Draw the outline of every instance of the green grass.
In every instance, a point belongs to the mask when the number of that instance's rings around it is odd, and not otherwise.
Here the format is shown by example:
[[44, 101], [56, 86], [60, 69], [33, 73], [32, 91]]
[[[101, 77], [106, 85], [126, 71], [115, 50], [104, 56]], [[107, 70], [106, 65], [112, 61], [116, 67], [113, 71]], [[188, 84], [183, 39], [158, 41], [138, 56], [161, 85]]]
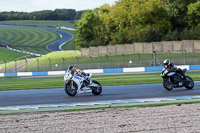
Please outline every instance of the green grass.
[[17, 52], [8, 50], [9, 49], [1, 48], [0, 49], [0, 64], [4, 63], [4, 59], [7, 63], [8, 62], [15, 60], [15, 59], [24, 57], [24, 59], [26, 55], [27, 57], [27, 54]]
[[[152, 54], [140, 54], [141, 64], [141, 66], [138, 60], [138, 54], [127, 55], [121, 56], [123, 55], [109, 56], [108, 59], [108, 64], [107, 61], [107, 56], [88, 58], [82, 58], [81, 56], [81, 52], [57, 51], [59, 52], [52, 52], [42, 57], [38, 57], [38, 60], [36, 60], [28, 64], [28, 71], [50, 71], [50, 64], [51, 66], [51, 70], [65, 70], [67, 69], [69, 65], [73, 65], [78, 68], [83, 69], [89, 69], [116, 68], [137, 67], [144, 67], [153, 66], [153, 58]], [[200, 61], [200, 53], [188, 53], [186, 56], [186, 61], [187, 65], [194, 65], [195, 63], [195, 58], [199, 63]], [[184, 63], [184, 54], [180, 53], [172, 53], [170, 57], [175, 64], [176, 65], [183, 65]], [[160, 62], [160, 65], [156, 63], [156, 66], [162, 66], [162, 63], [164, 59], [168, 58], [169, 54], [157, 54], [157, 58]], [[19, 71], [23, 71], [25, 70], [25, 66], [20, 69], [17, 70]], [[129, 64], [130, 59], [134, 63], [130, 64]], [[39, 70], [38, 70], [38, 66], [39, 66]]]
[[[65, 62], [69, 62], [67, 61], [72, 60], [74, 60], [75, 57], [75, 60], [77, 56], [80, 57], [80, 52], [74, 52], [60, 51], [58, 52], [52, 52], [42, 57], [38, 57], [39, 61], [40, 71], [47, 71], [45, 70], [49, 69], [49, 57], [52, 61], [52, 66], [55, 66], [53, 65], [57, 64], [60, 66], [57, 68], [64, 68], [62, 67], [64, 66], [59, 63], [63, 62], [62, 57], [64, 58]], [[13, 60], [20, 57], [27, 55], [25, 54], [24, 54], [8, 50], [9, 49], [3, 49], [2, 52], [0, 47], [0, 56], [1, 54], [3, 58], [0, 58], [0, 68], [1, 66], [0, 72], [4, 72], [5, 70], [4, 60], [6, 60], [7, 64], [7, 68], [11, 67], [15, 65], [15, 62]], [[34, 61], [28, 64], [28, 70], [31, 71], [37, 71], [37, 60]], [[26, 66], [21, 67], [23, 68], [18, 69], [18, 71], [24, 71], [26, 70]], [[25, 57], [20, 60], [17, 60], [17, 63], [19, 63], [23, 61], [25, 61]], [[66, 70], [68, 66], [67, 67], [67, 63], [66, 64]], [[12, 54], [13, 53], [15, 54]], [[10, 62], [11, 61], [13, 62]]]
[[[35, 53], [44, 54], [46, 54], [50, 52], [50, 51], [46, 49], [46, 45], [47, 45], [56, 40], [60, 38], [59, 35], [53, 32], [42, 30], [27, 28], [8, 27], [0, 27], [0, 39], [4, 40], [6, 43], [11, 44], [11, 46], [17, 49], [18, 49]], [[1, 56], [0, 60], [0, 64], [4, 63], [2, 61], [6, 60], [7, 62], [12, 61], [15, 59], [16, 59], [14, 53], [16, 53], [16, 55], [17, 57], [23, 53], [14, 52], [8, 50], [2, 49], [0, 54]], [[75, 44], [73, 43], [74, 39], [73, 39], [62, 46], [62, 49], [67, 50], [76, 50]], [[63, 31], [69, 32], [69, 33], [73, 34], [73, 31], [63, 29]], [[12, 55], [13, 58], [8, 58], [7, 55]], [[54, 22], [53, 20], [52, 23]]]
[[53, 21], [41, 20], [12, 20], [8, 21], [2, 21], [0, 22], [8, 24], [23, 25], [31, 25], [29, 26], [33, 25], [40, 26], [38, 27], [45, 26], [64, 26], [74, 28], [74, 24], [69, 22], [70, 21], [62, 21], [54, 20], [56, 21], [51, 20]]
[[87, 111], [92, 110], [90, 111], [97, 110], [114, 109], [127, 108], [131, 108], [138, 107], [136, 108], [154, 107], [164, 106], [175, 105], [180, 106], [186, 104], [195, 104], [200, 103], [200, 100], [198, 99], [193, 99], [191, 100], [178, 100], [162, 101], [157, 103], [153, 102], [135, 103], [131, 103], [125, 104], [127, 103], [119, 104], [111, 104], [93, 105], [76, 106], [62, 107], [47, 107], [35, 109], [28, 109], [28, 108], [17, 110], [1, 110], [0, 112], [0, 116], [2, 115], [17, 114], [26, 113], [35, 112], [33, 113], [40, 112], [51, 112], [49, 111], [58, 112], [72, 112], [83, 111]]
[[[72, 53], [68, 53], [65, 51], [60, 51], [58, 52], [53, 52], [44, 56], [45, 57], [39, 57], [39, 67], [42, 68], [40, 71], [47, 71], [49, 70], [49, 66], [50, 64], [49, 59], [51, 59], [51, 64], [52, 70], [62, 70], [67, 69], [68, 65], [73, 65], [81, 69], [90, 69], [97, 68], [95, 69], [110, 68], [117, 68], [136, 67], [140, 67], [140, 64], [138, 60], [138, 55], [136, 54], [128, 55], [124, 55], [124, 58], [122, 55], [110, 56], [108, 58], [108, 64], [107, 61], [107, 56], [89, 58], [81, 58], [81, 53], [79, 52]], [[144, 67], [153, 66], [153, 59], [152, 54], [140, 54], [141, 63], [141, 67]], [[175, 65], [183, 65], [184, 58], [184, 54], [177, 54], [173, 53], [175, 54], [171, 54], [171, 58]], [[194, 65], [194, 63], [195, 57], [200, 63], [200, 53], [195, 53], [191, 54], [187, 54], [187, 59], [186, 57], [187, 65]], [[168, 58], [168, 54], [157, 54], [157, 58], [160, 62], [161, 67], [164, 59]], [[37, 69], [37, 60], [28, 65], [29, 68], [33, 71]], [[130, 59], [134, 63], [130, 64], [129, 64]], [[55, 68], [55, 64], [56, 64], [60, 67]], [[160, 64], [156, 64], [157, 67]], [[64, 61], [64, 65], [63, 62], [63, 60]]]
[[[62, 48], [64, 50], [77, 50], [77, 49], [74, 43], [74, 37], [73, 39], [63, 45]], [[74, 35], [74, 31], [64, 29], [60, 29], [60, 30], [68, 32], [72, 34], [73, 35]]]
[[22, 50], [36, 53], [43, 54], [50, 52], [50, 51], [46, 49], [46, 45], [50, 44], [50, 43], [60, 39], [60, 36], [56, 33], [50, 31], [38, 29], [28, 28], [10, 27], [0, 27], [0, 40], [5, 40], [5, 41], [10, 43], [11, 47]]
[[[38, 60], [36, 60], [28, 64], [28, 67], [30, 71], [35, 71], [37, 70], [38, 62], [39, 60], [39, 63], [40, 71], [44, 71], [49, 70], [49, 64], [50, 66], [49, 58], [51, 61], [51, 66], [54, 67], [55, 67], [55, 64], [59, 64], [58, 65], [57, 69], [63, 68], [63, 57], [64, 59], [64, 64], [66, 67], [67, 70], [69, 63], [74, 63], [76, 61], [76, 57], [80, 57], [81, 53], [79, 51], [75, 52], [61, 51], [57, 51], [59, 52], [52, 52], [42, 57], [38, 57]], [[25, 66], [20, 69], [22, 70], [26, 69], [25, 68]]]
[[[96, 80], [100, 82], [102, 85], [103, 86], [123, 85], [144, 84], [160, 83], [162, 82], [162, 78], [160, 77], [160, 73], [153, 73], [149, 74], [133, 74], [115, 75], [108, 75], [94, 76], [93, 75], [92, 80]], [[63, 77], [57, 78], [51, 78], [47, 77], [45, 78], [36, 78], [31, 79], [27, 78], [22, 80], [0, 80], [0, 90], [14, 90], [33, 89], [52, 88], [64, 88], [64, 84]], [[187, 73], [187, 75], [192, 77], [194, 79], [192, 80], [199, 81], [200, 79], [200, 74], [199, 72], [197, 73]]]
[[[48, 26], [64, 26], [74, 28], [74, 24], [70, 22], [66, 21], [55, 21], [39, 20], [12, 20], [8, 21], [1, 21], [4, 23], [18, 25], [24, 25], [31, 26], [35, 25], [39, 27]], [[74, 43], [74, 39], [72, 39], [72, 40], [63, 45], [62, 48], [64, 50], [76, 50], [76, 47]], [[34, 52], [32, 48], [32, 52], [38, 53], [42, 53], [42, 51], [47, 51], [47, 52], [44, 53], [50, 52], [44, 49], [45, 48], [34, 48]], [[72, 34], [74, 34], [73, 31], [64, 29], [59, 29], [67, 32], [68, 32]], [[25, 50], [29, 51], [29, 49], [27, 48], [22, 48]], [[43, 40], [46, 38], [42, 37], [40, 38], [43, 38]], [[24, 36], [27, 36], [25, 33]], [[41, 36], [41, 34], [39, 35]], [[42, 42], [42, 39], [41, 40]]]

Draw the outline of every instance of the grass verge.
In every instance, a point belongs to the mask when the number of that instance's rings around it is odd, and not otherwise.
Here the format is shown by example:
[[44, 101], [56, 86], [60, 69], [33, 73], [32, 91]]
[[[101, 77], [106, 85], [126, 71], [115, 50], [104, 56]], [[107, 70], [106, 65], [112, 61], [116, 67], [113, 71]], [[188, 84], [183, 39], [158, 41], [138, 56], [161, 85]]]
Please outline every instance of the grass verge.
[[24, 57], [24, 60], [26, 55], [27, 57], [27, 54], [17, 52], [8, 50], [9, 49], [4, 48], [0, 48], [0, 64], [3, 64], [5, 59], [6, 62], [9, 62], [15, 60], [15, 59]]
[[[0, 27], [0, 39], [2, 39], [10, 43], [11, 47], [22, 50], [32, 52], [43, 54], [45, 54], [49, 52], [46, 48], [46, 44], [47, 45], [51, 43], [61, 38], [60, 37], [57, 33], [45, 30], [39, 29], [20, 27]], [[43, 50], [39, 51], [40, 49], [44, 49]], [[34, 49], [35, 48], [37, 49]]]
[[11, 20], [7, 21], [1, 21], [6, 24], [22, 25], [25, 25], [34, 26], [32, 25], [37, 26], [64, 26], [74, 28], [74, 24], [68, 21], [51, 20], [50, 20]]
[[[33, 78], [26, 78], [6, 79], [1, 78], [0, 81], [0, 91], [11, 90], [17, 90], [32, 89], [36, 89], [55, 88], [64, 88], [64, 84], [63, 77], [55, 77], [49, 78], [51, 77], [45, 77], [37, 78], [31, 77]], [[93, 75], [92, 80], [96, 80], [100, 82], [102, 85], [103, 86], [123, 85], [146, 84], [159, 83], [161, 83], [162, 82], [162, 78], [160, 77], [160, 73], [150, 73], [146, 74], [133, 74], [113, 75], [104, 75], [94, 76]], [[200, 80], [200, 73], [198, 72], [194, 73], [188, 73], [185, 75], [191, 76], [195, 82]]]
[[119, 104], [113, 104], [95, 105], [81, 106], [63, 107], [53, 107], [45, 108], [33, 109], [29, 109], [11, 110], [0, 110], [0, 115], [12, 114], [19, 113], [39, 112], [72, 112], [81, 111], [98, 110], [113, 109], [126, 108], [130, 108], [139, 107], [137, 108], [152, 107], [164, 106], [175, 105], [180, 106], [184, 104], [191, 104], [200, 103], [200, 99], [194, 99], [190, 100], [177, 100], [169, 101], [153, 102], [137, 103]]

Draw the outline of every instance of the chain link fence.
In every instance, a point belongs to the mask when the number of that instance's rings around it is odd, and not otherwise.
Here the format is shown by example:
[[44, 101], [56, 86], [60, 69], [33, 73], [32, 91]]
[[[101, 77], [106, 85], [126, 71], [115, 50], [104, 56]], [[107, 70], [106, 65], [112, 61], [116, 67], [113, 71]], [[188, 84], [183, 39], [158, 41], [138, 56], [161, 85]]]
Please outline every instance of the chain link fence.
[[146, 67], [161, 66], [164, 64], [162, 63], [164, 59], [168, 59], [176, 65], [199, 65], [200, 63], [200, 53], [185, 53], [187, 52], [181, 53], [171, 53], [169, 52], [164, 54], [162, 53], [158, 53], [154, 52], [151, 54], [143, 54], [139, 53], [131, 55], [124, 55], [124, 54], [116, 56], [106, 56], [98, 57], [82, 58], [78, 57], [70, 58], [63, 58], [65, 57], [59, 58], [36, 58], [20, 60], [15, 60], [11, 62], [7, 63], [4, 59], [4, 63], [0, 65], [0, 72], [6, 73], [15, 72], [31, 72], [52, 71], [58, 71], [67, 70], [68, 66], [71, 65], [75, 66], [76, 68], [85, 69], [95, 69], [116, 68], [120, 68], [141, 67]]

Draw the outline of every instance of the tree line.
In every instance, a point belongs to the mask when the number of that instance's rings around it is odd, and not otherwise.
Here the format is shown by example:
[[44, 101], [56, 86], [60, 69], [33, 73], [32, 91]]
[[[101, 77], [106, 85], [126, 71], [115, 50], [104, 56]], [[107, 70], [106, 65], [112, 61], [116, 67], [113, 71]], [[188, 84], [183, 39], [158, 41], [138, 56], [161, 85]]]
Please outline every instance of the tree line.
[[130, 44], [136, 42], [171, 41], [181, 40], [200, 39], [200, 1], [196, 0], [118, 0], [115, 4], [111, 6], [106, 4], [98, 8], [84, 12], [80, 20], [76, 22], [75, 41], [76, 45], [79, 50], [82, 47], [87, 47], [105, 45], [126, 44]]
[[76, 20], [80, 19], [82, 14], [85, 11], [77, 11], [73, 9], [56, 9], [54, 10], [46, 10], [34, 12], [26, 13], [28, 12], [17, 12], [13, 11], [7, 12], [0, 12], [0, 21], [11, 20]]

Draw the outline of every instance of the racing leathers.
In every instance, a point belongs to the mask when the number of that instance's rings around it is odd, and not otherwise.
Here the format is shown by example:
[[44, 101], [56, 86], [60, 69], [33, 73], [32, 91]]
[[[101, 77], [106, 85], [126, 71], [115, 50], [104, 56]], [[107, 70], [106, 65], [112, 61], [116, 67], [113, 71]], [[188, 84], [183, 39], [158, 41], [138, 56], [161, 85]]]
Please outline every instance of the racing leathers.
[[178, 68], [173, 64], [175, 63], [171, 63], [169, 64], [164, 66], [164, 68], [167, 68], [168, 72], [175, 72], [180, 73], [182, 78], [185, 79], [185, 75], [182, 69]]
[[79, 76], [84, 77], [87, 85], [90, 84], [90, 79], [91, 75], [89, 74], [84, 73], [84, 72], [79, 69], [75, 69], [73, 73], [75, 75]]

